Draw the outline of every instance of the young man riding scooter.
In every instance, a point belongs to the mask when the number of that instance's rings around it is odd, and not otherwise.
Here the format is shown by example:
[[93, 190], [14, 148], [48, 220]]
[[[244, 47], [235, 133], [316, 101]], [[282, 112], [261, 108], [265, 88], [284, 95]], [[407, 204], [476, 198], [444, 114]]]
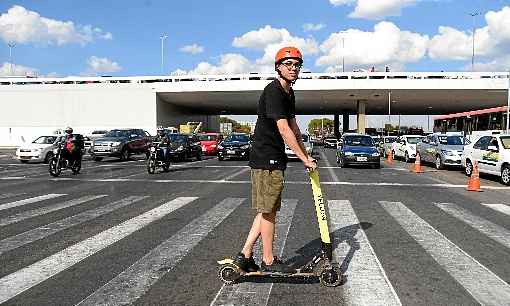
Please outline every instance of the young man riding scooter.
[[250, 159], [252, 191], [252, 208], [257, 212], [242, 251], [234, 258], [234, 262], [242, 269], [247, 272], [259, 271], [259, 267], [255, 262], [252, 256], [254, 244], [260, 235], [262, 239], [263, 255], [260, 269], [265, 272], [273, 272], [290, 273], [294, 271], [273, 254], [273, 247], [276, 215], [280, 208], [284, 181], [284, 172], [287, 162], [287, 157], [285, 153], [285, 144], [287, 144], [290, 148], [303, 163], [306, 169], [313, 170], [317, 167], [314, 159], [308, 155], [302, 141], [301, 132], [296, 122], [295, 113], [295, 98], [292, 86], [297, 79], [303, 63], [302, 53], [296, 47], [284, 47], [279, 50], [275, 57], [275, 69], [278, 74], [277, 78], [265, 87], [260, 97], [257, 111], [258, 117], [254, 134], [254, 141], [250, 154]]

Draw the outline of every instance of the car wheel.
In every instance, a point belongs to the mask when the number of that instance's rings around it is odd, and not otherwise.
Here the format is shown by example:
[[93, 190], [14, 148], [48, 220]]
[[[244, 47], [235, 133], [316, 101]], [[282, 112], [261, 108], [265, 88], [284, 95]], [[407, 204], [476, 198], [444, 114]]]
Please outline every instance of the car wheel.
[[196, 159], [198, 160], [196, 161], [201, 161], [202, 159], [202, 154], [200, 151], [197, 155]]
[[409, 157], [407, 150], [405, 153], [405, 157], [403, 158], [405, 158], [405, 162], [408, 163], [411, 161]]
[[473, 167], [473, 166], [470, 160], [466, 160], [466, 164], [465, 171], [466, 176], [470, 177], [472, 175]]
[[510, 185], [510, 165], [505, 165], [502, 167], [501, 174], [501, 179], [502, 183], [506, 185]]
[[437, 157], [436, 155], [435, 166], [437, 170], [441, 170], [443, 168], [443, 164], [440, 156], [438, 155]]
[[129, 152], [125, 147], [121, 152], [120, 160], [123, 161], [125, 161], [129, 159]]
[[219, 156], [218, 155], [218, 159], [219, 161], [223, 161], [225, 159], [223, 157]]
[[53, 152], [48, 152], [45, 157], [44, 162], [46, 164], [48, 164], [51, 159], [52, 157], [53, 159]]

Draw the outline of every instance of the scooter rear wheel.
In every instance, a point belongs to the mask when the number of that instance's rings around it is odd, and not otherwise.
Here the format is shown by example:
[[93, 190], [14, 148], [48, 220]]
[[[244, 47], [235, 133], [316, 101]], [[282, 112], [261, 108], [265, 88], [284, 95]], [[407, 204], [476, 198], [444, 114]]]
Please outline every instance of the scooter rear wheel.
[[223, 281], [226, 285], [231, 285], [235, 283], [240, 277], [241, 276], [239, 268], [237, 266], [230, 264], [225, 264], [221, 266], [220, 267], [218, 271], [218, 276], [222, 282]]
[[322, 285], [328, 287], [335, 287], [341, 284], [343, 279], [342, 274], [340, 268], [336, 267], [328, 267], [330, 268], [325, 268], [320, 274], [319, 278]]

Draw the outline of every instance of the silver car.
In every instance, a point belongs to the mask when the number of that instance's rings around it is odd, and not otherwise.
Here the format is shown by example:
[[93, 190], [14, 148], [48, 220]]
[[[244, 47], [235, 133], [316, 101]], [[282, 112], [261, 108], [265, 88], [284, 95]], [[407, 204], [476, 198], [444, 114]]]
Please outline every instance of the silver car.
[[419, 152], [421, 161], [435, 164], [436, 169], [441, 169], [445, 166], [461, 166], [461, 158], [466, 140], [460, 133], [448, 133], [444, 134], [436, 133], [437, 134], [432, 134], [422, 139], [422, 141], [417, 143], [417, 152]]

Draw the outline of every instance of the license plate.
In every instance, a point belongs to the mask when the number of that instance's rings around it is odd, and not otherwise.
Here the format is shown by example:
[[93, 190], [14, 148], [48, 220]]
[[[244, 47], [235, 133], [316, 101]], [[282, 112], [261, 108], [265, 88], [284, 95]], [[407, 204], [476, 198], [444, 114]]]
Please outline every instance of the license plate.
[[20, 156], [20, 159], [31, 159], [31, 156]]
[[235, 151], [233, 150], [227, 150], [227, 154], [235, 154]]
[[356, 160], [360, 162], [367, 161], [367, 157], [357, 157]]

